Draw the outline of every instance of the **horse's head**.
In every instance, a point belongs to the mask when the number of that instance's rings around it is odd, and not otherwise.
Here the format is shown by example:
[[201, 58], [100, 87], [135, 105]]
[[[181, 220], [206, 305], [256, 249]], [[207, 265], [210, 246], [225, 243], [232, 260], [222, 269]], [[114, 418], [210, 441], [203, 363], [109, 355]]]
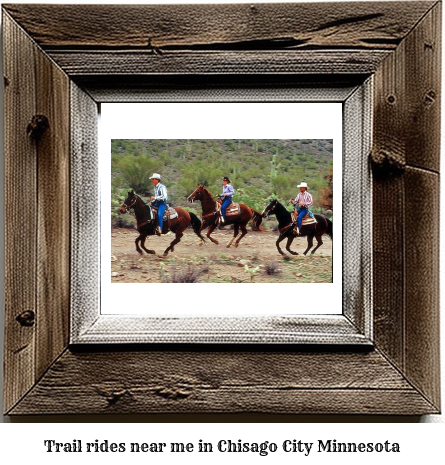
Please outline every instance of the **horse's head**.
[[278, 200], [273, 198], [265, 208], [262, 213], [262, 217], [264, 218], [271, 214], [273, 214], [278, 202]]
[[128, 192], [128, 195], [124, 202], [119, 209], [120, 213], [125, 213], [132, 209], [136, 203], [138, 197], [134, 192], [134, 190]]
[[204, 185], [202, 184], [200, 184], [190, 196], [187, 197], [188, 201], [192, 203], [193, 202], [196, 200], [202, 200], [203, 198]]

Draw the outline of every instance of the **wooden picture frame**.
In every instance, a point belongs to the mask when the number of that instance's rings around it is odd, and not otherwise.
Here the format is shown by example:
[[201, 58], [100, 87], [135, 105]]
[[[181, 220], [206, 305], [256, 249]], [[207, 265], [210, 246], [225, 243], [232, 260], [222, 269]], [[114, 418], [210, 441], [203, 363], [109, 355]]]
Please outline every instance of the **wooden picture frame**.
[[[5, 274], [5, 371], [4, 412], [9, 415], [103, 413], [242, 413], [424, 414], [440, 412], [439, 353], [439, 158], [441, 43], [441, 2], [370, 2], [370, 3], [214, 5], [3, 5], [5, 124], [6, 269]], [[91, 305], [91, 295], [78, 290], [98, 286], [98, 279], [72, 279], [74, 269], [88, 269], [98, 251], [74, 255], [80, 244], [79, 224], [88, 235], [87, 193], [76, 192], [78, 208], [72, 209], [71, 196], [78, 186], [95, 188], [87, 174], [95, 171], [97, 105], [102, 102], [140, 100], [156, 92], [187, 93], [195, 89], [308, 88], [360, 87], [371, 80], [372, 121], [368, 121], [370, 148], [363, 151], [372, 168], [372, 311], [345, 315], [356, 334], [366, 337], [366, 345], [347, 339], [336, 345], [330, 339], [314, 346], [311, 339], [291, 345], [234, 344], [141, 344], [89, 344], [70, 338], [70, 306], [74, 295], [86, 309]], [[419, 186], [425, 220], [410, 220], [419, 205], [411, 186]], [[81, 324], [91, 327], [95, 315], [86, 311]], [[71, 163], [78, 156], [81, 165]]]

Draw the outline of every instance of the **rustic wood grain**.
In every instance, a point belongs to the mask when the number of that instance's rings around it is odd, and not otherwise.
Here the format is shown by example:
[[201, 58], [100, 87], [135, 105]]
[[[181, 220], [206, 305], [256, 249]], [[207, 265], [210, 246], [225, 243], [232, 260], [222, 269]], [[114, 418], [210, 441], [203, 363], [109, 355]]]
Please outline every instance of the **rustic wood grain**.
[[[439, 311], [438, 298], [439, 275], [438, 270], [438, 242], [439, 188], [437, 176], [440, 159], [439, 97], [440, 77], [440, 32], [440, 6], [438, 3], [393, 54], [384, 60], [376, 75], [375, 99], [373, 161], [386, 161], [375, 168], [373, 217], [374, 221], [374, 332], [376, 344], [422, 393], [432, 402], [439, 406], [439, 377], [438, 346], [430, 341], [437, 340]], [[424, 199], [421, 203], [422, 212], [430, 219], [425, 222], [418, 220], [415, 213], [419, 206], [419, 200], [414, 193], [419, 191]], [[432, 171], [417, 170], [409, 165], [420, 166]]]
[[350, 50], [346, 51], [326, 50], [308, 51], [304, 50], [256, 51], [168, 51], [158, 54], [148, 51], [50, 51], [49, 56], [54, 59], [63, 70], [73, 77], [85, 75], [113, 75], [174, 74], [181, 75], [185, 73], [196, 74], [249, 74], [258, 75], [266, 73], [330, 74], [363, 74], [368, 75], [376, 71], [379, 64], [391, 51], [385, 50]]
[[406, 91], [404, 96], [406, 108], [405, 123], [407, 128], [406, 141], [406, 162], [411, 165], [432, 170], [438, 172], [440, 165], [440, 141], [439, 136], [440, 132], [441, 100], [441, 48], [442, 27], [441, 23], [442, 3], [438, 2], [431, 11], [420, 23], [407, 38], [405, 42], [406, 58]]
[[316, 3], [238, 5], [234, 4], [206, 5], [44, 5], [8, 4], [3, 6], [44, 49], [60, 47], [66, 49], [81, 47], [88, 49], [113, 48], [138, 48], [152, 50], [171, 48], [219, 48], [236, 47], [240, 49], [277, 49], [290, 47], [301, 48], [308, 47], [394, 49], [435, 3], [411, 1], [410, 2], [326, 3], [322, 7]]
[[[431, 342], [439, 340], [440, 323], [439, 318], [440, 309], [439, 304], [439, 204], [440, 182], [438, 174], [415, 168], [407, 168], [405, 176], [405, 216], [406, 220], [405, 243], [406, 256], [405, 261], [405, 284], [406, 306], [405, 329], [405, 345], [406, 374], [409, 380], [436, 405], [440, 408], [440, 359], [439, 345]], [[422, 199], [421, 211], [425, 221], [418, 216], [419, 202], [416, 193], [421, 193]]]
[[36, 376], [40, 377], [56, 357], [61, 353], [68, 343], [69, 322], [70, 266], [70, 215], [69, 206], [70, 202], [69, 161], [70, 154], [69, 79], [41, 50], [37, 50], [35, 58], [36, 62], [36, 86], [38, 90], [36, 101], [36, 114], [45, 115], [48, 120], [48, 127], [36, 141], [37, 153], [37, 195], [38, 215], [37, 238], [37, 303]]
[[375, 76], [373, 138], [372, 160], [389, 160], [393, 165], [375, 169], [373, 183], [373, 238], [374, 250], [373, 259], [374, 281], [373, 291], [374, 311], [374, 339], [378, 347], [391, 358], [398, 367], [404, 370], [405, 322], [404, 280], [404, 182], [401, 176], [406, 162], [406, 124], [405, 117], [406, 79], [405, 68], [407, 59], [405, 42], [403, 42], [396, 51], [383, 61]]
[[68, 351], [62, 356], [21, 404], [10, 413], [17, 415], [39, 413], [53, 414], [60, 413], [213, 413], [360, 413], [411, 414], [437, 411], [405, 381], [403, 375], [396, 370], [377, 352], [336, 351], [333, 347], [332, 351], [316, 353], [255, 351], [251, 352], [197, 351], [155, 351], [145, 352], [72, 353]]
[[[4, 71], [4, 102], [5, 108], [4, 135], [5, 177], [5, 334], [4, 408], [7, 412], [35, 383], [35, 337], [36, 329], [34, 316], [36, 312], [36, 242], [37, 214], [36, 181], [37, 163], [35, 142], [27, 135], [27, 127], [35, 112], [35, 70], [33, 64], [35, 57], [35, 48], [29, 38], [7, 15], [3, 15]], [[16, 320], [21, 315], [21, 322]]]

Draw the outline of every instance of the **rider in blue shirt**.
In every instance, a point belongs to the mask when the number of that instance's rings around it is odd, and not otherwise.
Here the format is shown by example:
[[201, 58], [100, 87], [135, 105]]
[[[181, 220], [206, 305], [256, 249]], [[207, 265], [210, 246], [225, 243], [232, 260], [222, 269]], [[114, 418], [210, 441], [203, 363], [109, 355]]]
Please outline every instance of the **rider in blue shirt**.
[[150, 179], [154, 185], [154, 196], [151, 197], [153, 205], [158, 207], [158, 225], [156, 229], [156, 234], [160, 236], [162, 232], [163, 224], [163, 217], [165, 210], [167, 206], [167, 200], [168, 196], [166, 187], [160, 182], [161, 178], [160, 174], [154, 173]]
[[219, 195], [222, 199], [221, 212], [221, 221], [224, 222], [225, 220], [225, 215], [226, 209], [232, 202], [233, 197], [235, 192], [233, 187], [230, 183], [230, 179], [228, 177], [224, 177], [222, 178], [223, 184], [223, 193]]

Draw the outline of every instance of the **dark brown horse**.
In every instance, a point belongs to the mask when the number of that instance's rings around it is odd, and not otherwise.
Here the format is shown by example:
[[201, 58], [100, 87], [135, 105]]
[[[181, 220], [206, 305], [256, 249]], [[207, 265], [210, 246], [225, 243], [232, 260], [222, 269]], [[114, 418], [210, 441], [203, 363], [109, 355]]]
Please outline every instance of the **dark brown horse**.
[[[133, 210], [137, 221], [137, 229], [140, 234], [135, 241], [137, 251], [141, 254], [143, 253], [139, 246], [139, 241], [143, 250], [149, 254], [155, 254], [155, 250], [150, 250], [145, 247], [145, 241], [148, 235], [155, 235], [156, 223], [151, 215], [151, 211], [148, 205], [137, 195], [131, 191], [121, 207], [119, 212], [124, 213]], [[174, 251], [174, 246], [179, 242], [183, 235], [183, 231], [191, 224], [196, 235], [201, 239], [201, 243], [205, 241], [200, 232], [201, 228], [201, 222], [196, 215], [181, 208], [174, 208], [179, 216], [163, 223], [162, 233], [165, 234], [169, 231], [173, 232], [176, 236], [164, 253], [166, 257], [169, 251]]]
[[[221, 200], [217, 202], [209, 191], [201, 184], [187, 199], [191, 202], [197, 200], [201, 201], [203, 218], [202, 219], [201, 231], [208, 227], [207, 236], [213, 243], [218, 244], [217, 240], [211, 237], [211, 234], [218, 225], [218, 214], [214, 214], [219, 210], [218, 203], [221, 204]], [[246, 225], [251, 219], [255, 227], [259, 229], [262, 221], [262, 217], [260, 213], [252, 209], [244, 204], [240, 203], [240, 215], [226, 215], [224, 223], [226, 225], [234, 224], [234, 233], [233, 238], [227, 243], [227, 248], [231, 246], [234, 240], [237, 236], [240, 228], [242, 233], [235, 243], [235, 247], [238, 247], [240, 241], [247, 233]]]
[[[276, 244], [278, 251], [281, 255], [285, 255], [279, 245], [281, 241], [287, 238], [286, 250], [293, 255], [298, 255], [298, 253], [289, 249], [293, 241], [296, 236], [293, 233], [293, 224], [291, 214], [276, 198], [268, 204], [262, 213], [262, 217], [265, 217], [271, 214], [275, 214], [278, 221], [278, 226], [280, 234], [276, 242]], [[317, 222], [316, 224], [303, 225], [300, 230], [300, 236], [307, 236], [308, 246], [304, 253], [305, 256], [313, 246], [313, 239], [316, 238], [317, 242], [317, 246], [312, 250], [311, 254], [314, 254], [317, 249], [323, 244], [322, 239], [322, 235], [327, 234], [332, 240], [333, 236], [333, 229], [331, 220], [320, 215], [314, 215]]]

